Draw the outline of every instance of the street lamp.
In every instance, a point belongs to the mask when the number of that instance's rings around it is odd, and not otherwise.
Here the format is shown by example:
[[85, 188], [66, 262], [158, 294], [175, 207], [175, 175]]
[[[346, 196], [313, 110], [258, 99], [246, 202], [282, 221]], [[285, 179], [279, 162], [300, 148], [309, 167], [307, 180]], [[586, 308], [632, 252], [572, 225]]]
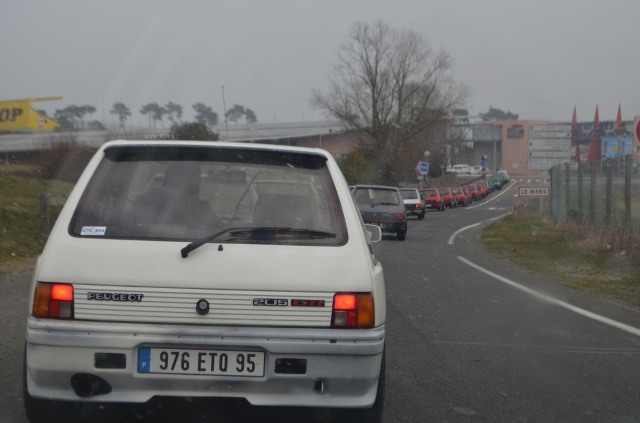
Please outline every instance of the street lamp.
[[[429, 160], [430, 152], [427, 150], [425, 150], [424, 153], [425, 160], [428, 165], [429, 165]], [[430, 180], [429, 179], [429, 176], [427, 171], [426, 177], [426, 181]], [[421, 189], [422, 187], [422, 183], [423, 179], [421, 177], [420, 181]]]

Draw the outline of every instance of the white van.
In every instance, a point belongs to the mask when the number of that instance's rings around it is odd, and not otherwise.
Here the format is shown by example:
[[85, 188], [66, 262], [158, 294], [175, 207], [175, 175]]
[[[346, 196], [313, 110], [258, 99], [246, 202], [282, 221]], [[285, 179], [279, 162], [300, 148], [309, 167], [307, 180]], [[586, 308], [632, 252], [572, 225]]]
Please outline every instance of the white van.
[[255, 405], [332, 407], [334, 421], [381, 421], [383, 408], [385, 363], [384, 358], [386, 306], [383, 270], [367, 243], [381, 239], [379, 227], [365, 227], [340, 170], [331, 155], [323, 150], [223, 142], [113, 141], [99, 149], [79, 179], [57, 221], [34, 271], [26, 338], [24, 404], [30, 422], [77, 422], [85, 402], [145, 402], [156, 396], [201, 396], [240, 397]]
[[449, 172], [456, 173], [468, 173], [469, 170], [469, 166], [465, 164], [457, 164], [450, 167]]

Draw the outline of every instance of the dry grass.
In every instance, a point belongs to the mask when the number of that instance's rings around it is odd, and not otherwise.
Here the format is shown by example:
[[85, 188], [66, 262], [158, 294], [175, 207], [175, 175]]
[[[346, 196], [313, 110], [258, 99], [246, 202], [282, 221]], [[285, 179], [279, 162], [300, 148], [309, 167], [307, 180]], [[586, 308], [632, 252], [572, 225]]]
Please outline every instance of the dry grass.
[[40, 197], [45, 194], [54, 197], [68, 195], [72, 187], [72, 184], [55, 180], [42, 179], [34, 176], [37, 172], [35, 166], [16, 165], [0, 166], [0, 196], [1, 200], [0, 205], [0, 276], [28, 270], [34, 266], [36, 256], [42, 251], [43, 244], [40, 238]]
[[481, 235], [481, 240], [486, 248], [501, 258], [506, 259], [537, 273], [548, 275], [567, 285], [588, 293], [603, 297], [628, 307], [640, 310], [640, 257], [637, 244], [638, 235], [617, 229], [599, 231], [586, 229], [575, 223], [559, 226], [538, 216], [534, 207], [529, 207], [521, 217], [510, 218], [486, 228]]

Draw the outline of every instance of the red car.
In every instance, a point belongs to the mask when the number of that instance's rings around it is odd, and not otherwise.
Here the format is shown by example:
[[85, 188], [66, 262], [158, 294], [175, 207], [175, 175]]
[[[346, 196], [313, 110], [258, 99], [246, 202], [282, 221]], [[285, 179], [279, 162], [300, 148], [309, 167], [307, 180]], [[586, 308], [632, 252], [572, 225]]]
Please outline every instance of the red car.
[[481, 199], [480, 192], [479, 188], [475, 185], [468, 185], [467, 188], [469, 191], [471, 195], [472, 199], [472, 201], [477, 201]]
[[467, 198], [467, 194], [464, 192], [462, 187], [452, 187], [451, 190], [455, 203], [455, 204], [457, 208], [457, 205], [463, 206], [467, 206], [468, 204]]
[[475, 184], [479, 192], [479, 198], [484, 198], [488, 195], [488, 191], [487, 186], [483, 183], [479, 183], [479, 182]]
[[471, 204], [473, 200], [471, 191], [469, 187], [467, 186], [461, 186], [462, 189], [465, 194], [467, 202], [467, 204]]
[[440, 194], [438, 189], [423, 189], [419, 190], [420, 194], [425, 200], [425, 207], [435, 208], [440, 211], [444, 211], [445, 207], [444, 201]]
[[453, 208], [457, 206], [450, 188], [438, 188], [440, 195], [443, 199], [445, 206], [450, 206], [448, 207]]

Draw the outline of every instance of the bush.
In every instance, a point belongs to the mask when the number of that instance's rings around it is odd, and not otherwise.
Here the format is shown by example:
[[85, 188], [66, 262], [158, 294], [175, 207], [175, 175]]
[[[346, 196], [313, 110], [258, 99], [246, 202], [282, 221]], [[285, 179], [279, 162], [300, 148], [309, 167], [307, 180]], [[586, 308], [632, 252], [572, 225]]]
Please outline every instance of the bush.
[[42, 152], [36, 156], [35, 161], [38, 176], [47, 179], [57, 179], [62, 181], [75, 183], [91, 158], [95, 154], [95, 149], [86, 146], [78, 143], [73, 138], [52, 140], [50, 149]]
[[341, 156], [337, 158], [337, 162], [349, 185], [364, 184], [369, 183], [369, 177], [371, 172], [372, 160], [367, 157], [363, 149], [360, 149]]
[[170, 129], [169, 135], [169, 139], [176, 140], [189, 140], [212, 141], [218, 141], [219, 135], [208, 128], [205, 124], [198, 122], [194, 122], [188, 123], [173, 124]]

